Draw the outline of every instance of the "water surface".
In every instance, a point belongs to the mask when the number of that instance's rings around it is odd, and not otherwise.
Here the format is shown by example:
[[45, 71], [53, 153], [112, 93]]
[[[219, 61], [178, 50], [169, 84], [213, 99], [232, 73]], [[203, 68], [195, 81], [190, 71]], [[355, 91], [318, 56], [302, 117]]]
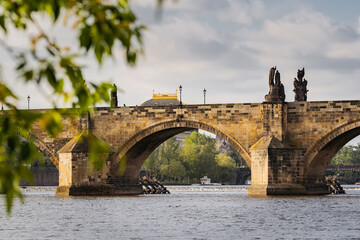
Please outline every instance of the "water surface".
[[339, 195], [296, 197], [266, 197], [262, 198], [248, 197], [246, 187], [217, 186], [215, 187], [170, 187], [171, 194], [165, 195], [146, 195], [126, 197], [76, 197], [62, 198], [55, 196], [55, 189], [41, 188], [30, 191], [25, 191], [25, 204], [16, 202], [10, 217], [6, 217], [4, 199], [0, 199], [0, 239], [257, 239], [278, 239], [309, 238], [332, 239], [360, 238], [360, 191], [355, 188], [346, 190], [347, 195]]

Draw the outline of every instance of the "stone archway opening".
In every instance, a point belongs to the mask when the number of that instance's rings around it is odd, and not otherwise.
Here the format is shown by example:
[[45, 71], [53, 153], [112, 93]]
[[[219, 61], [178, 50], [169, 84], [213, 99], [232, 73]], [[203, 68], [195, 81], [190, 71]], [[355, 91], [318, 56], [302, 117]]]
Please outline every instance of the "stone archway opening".
[[251, 172], [246, 163], [241, 156], [232, 145], [220, 137], [201, 129], [196, 129], [184, 132], [176, 135], [160, 144], [149, 156], [145, 161], [141, 168], [140, 177], [145, 177], [158, 180], [165, 184], [198, 184], [202, 182], [207, 184], [211, 184], [240, 185], [244, 185], [250, 176]]
[[352, 124], [349, 126], [344, 126], [340, 128], [335, 130], [327, 136], [322, 139], [311, 149], [313, 151], [308, 151], [306, 155], [307, 159], [307, 164], [305, 172], [305, 183], [320, 183], [324, 181], [326, 169], [335, 155], [350, 141], [360, 135], [360, 126], [357, 124]]
[[154, 150], [162, 143], [174, 136], [180, 133], [191, 130], [196, 130], [200, 129], [214, 134], [227, 142], [242, 156], [246, 163], [250, 166], [250, 157], [240, 144], [236, 142], [228, 136], [212, 127], [198, 122], [184, 121], [179, 123], [179, 122], [174, 121], [159, 124], [144, 130], [140, 132], [127, 142], [114, 156], [110, 170], [110, 178], [123, 182], [138, 182], [140, 170], [145, 161]]

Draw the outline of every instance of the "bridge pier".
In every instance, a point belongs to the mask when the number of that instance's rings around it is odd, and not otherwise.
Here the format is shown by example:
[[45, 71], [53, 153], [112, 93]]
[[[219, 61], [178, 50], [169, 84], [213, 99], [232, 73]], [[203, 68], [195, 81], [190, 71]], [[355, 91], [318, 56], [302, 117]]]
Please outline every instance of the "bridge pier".
[[89, 164], [89, 142], [88, 135], [82, 133], [67, 143], [64, 147], [59, 150], [59, 185], [56, 190], [56, 195], [63, 196], [78, 196], [101, 195], [125, 195], [142, 194], [142, 188], [138, 181], [110, 181], [108, 175], [110, 167], [110, 162], [106, 160], [106, 163], [101, 170], [97, 171]]
[[286, 195], [326, 194], [328, 193], [325, 184], [310, 184], [306, 186], [304, 184], [304, 166], [303, 157], [305, 153], [305, 149], [298, 149], [283, 143], [272, 135], [271, 137], [263, 137], [255, 144], [250, 149], [252, 158], [251, 173], [251, 181], [252, 183], [248, 190], [248, 194], [251, 196]]

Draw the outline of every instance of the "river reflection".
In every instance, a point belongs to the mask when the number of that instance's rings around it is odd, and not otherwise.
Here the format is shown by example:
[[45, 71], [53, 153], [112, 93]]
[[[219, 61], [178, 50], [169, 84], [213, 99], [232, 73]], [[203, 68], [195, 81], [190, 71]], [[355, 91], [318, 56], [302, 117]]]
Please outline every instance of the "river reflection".
[[147, 195], [127, 197], [80, 197], [60, 198], [54, 195], [54, 189], [39, 189], [24, 192], [26, 197], [24, 206], [17, 201], [10, 218], [5, 214], [4, 198], [0, 202], [0, 239], [256, 239], [277, 239], [310, 238], [331, 239], [360, 238], [360, 207], [360, 190], [354, 189], [346, 189], [347, 195], [334, 195], [310, 197], [274, 197], [256, 198], [248, 196], [246, 188], [240, 187], [221, 186], [212, 188], [192, 187], [170, 187], [171, 195]]

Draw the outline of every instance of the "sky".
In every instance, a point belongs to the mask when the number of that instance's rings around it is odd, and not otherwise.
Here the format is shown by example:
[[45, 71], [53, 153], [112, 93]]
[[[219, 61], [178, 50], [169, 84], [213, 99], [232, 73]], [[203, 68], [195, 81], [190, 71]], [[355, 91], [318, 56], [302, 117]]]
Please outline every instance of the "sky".
[[[269, 69], [276, 65], [286, 90], [287, 101], [294, 101], [293, 81], [299, 68], [305, 67], [309, 90], [308, 101], [359, 99], [360, 95], [360, 17], [360, 1], [347, 1], [345, 5], [335, 1], [232, 1], [205, 0], [168, 2], [163, 8], [161, 21], [154, 19], [154, 1], [139, 1], [134, 6], [141, 20], [149, 23], [149, 30], [145, 37], [146, 55], [135, 70], [124, 71], [119, 68], [119, 74], [124, 80], [124, 102], [132, 105], [141, 103], [142, 96], [151, 97], [152, 89], [168, 92], [174, 91], [181, 84], [183, 88], [183, 102], [191, 104], [201, 103], [203, 98], [202, 89], [207, 89], [206, 99], [208, 103], [249, 102], [262, 102], [268, 91], [267, 81]], [[126, 86], [127, 79], [137, 80], [134, 85]], [[137, 97], [132, 97], [136, 91]], [[118, 77], [119, 83], [123, 81]]]
[[[136, 106], [151, 98], [153, 92], [174, 93], [182, 85], [182, 99], [185, 104], [203, 104], [203, 89], [206, 89], [206, 103], [236, 103], [263, 102], [268, 90], [268, 74], [271, 67], [276, 66], [281, 75], [281, 80], [285, 87], [286, 101], [294, 101], [293, 82], [298, 69], [305, 68], [305, 78], [308, 82], [308, 101], [346, 100], [360, 100], [360, 1], [356, 0], [339, 1], [335, 0], [304, 0], [300, 1], [284, 0], [263, 1], [259, 0], [188, 0], [166, 1], [159, 13], [156, 9], [156, 0], [132, 0], [131, 5], [141, 23], [149, 27], [144, 34], [145, 52], [139, 59], [136, 67], [129, 67], [124, 61], [124, 54], [121, 48], [115, 51], [114, 58], [106, 61], [101, 67], [97, 66], [93, 55], [81, 60], [86, 65], [85, 78], [93, 82], [108, 81], [115, 83], [122, 92], [118, 94], [119, 105]], [[14, 64], [4, 49], [0, 49], [0, 57], [3, 79], [14, 88], [20, 98], [18, 104], [20, 108], [27, 108], [27, 95], [31, 97], [31, 108], [51, 108], [51, 94], [45, 85], [40, 92], [37, 86], [21, 83], [13, 70]], [[69, 26], [58, 24], [54, 27], [46, 20], [41, 22], [45, 30], [62, 45], [77, 49], [76, 34], [69, 30]], [[22, 49], [28, 46], [29, 35], [34, 35], [35, 29], [31, 30], [25, 35], [13, 31], [7, 36], [0, 35], [3, 40], [13, 47]]]
[[[117, 49], [114, 59], [106, 61], [102, 67], [97, 66], [92, 55], [81, 61], [86, 64], [85, 77], [92, 82], [112, 81], [123, 91], [119, 95], [119, 104], [138, 105], [152, 97], [152, 92], [173, 93], [182, 85], [182, 99], [185, 104], [198, 104], [203, 102], [203, 89], [206, 89], [206, 103], [229, 103], [262, 102], [268, 91], [268, 72], [271, 67], [276, 66], [281, 75], [281, 80], [285, 87], [286, 101], [294, 101], [293, 81], [298, 69], [305, 67], [305, 78], [308, 82], [308, 101], [343, 100], [355, 100], [360, 98], [360, 10], [360, 1], [352, 0], [343, 2], [331, 0], [297, 1], [276, 0], [270, 1], [251, 0], [246, 1], [224, 0], [189, 0], [167, 1], [158, 15], [155, 0], [133, 0], [131, 5], [139, 19], [139, 23], [147, 25], [149, 29], [144, 33], [145, 45], [145, 53], [140, 57], [136, 67], [130, 67], [124, 63], [123, 50]], [[7, 53], [0, 49], [3, 76], [21, 97], [18, 103], [21, 108], [27, 108], [26, 96], [31, 96], [31, 108], [42, 108], [51, 107], [51, 93], [45, 94], [35, 86], [21, 83], [12, 70], [14, 66]], [[57, 41], [66, 46], [76, 48], [76, 34], [60, 24], [55, 27], [44, 21], [43, 26]], [[13, 47], [24, 48], [27, 44], [29, 36], [13, 33], [3, 39]]]

